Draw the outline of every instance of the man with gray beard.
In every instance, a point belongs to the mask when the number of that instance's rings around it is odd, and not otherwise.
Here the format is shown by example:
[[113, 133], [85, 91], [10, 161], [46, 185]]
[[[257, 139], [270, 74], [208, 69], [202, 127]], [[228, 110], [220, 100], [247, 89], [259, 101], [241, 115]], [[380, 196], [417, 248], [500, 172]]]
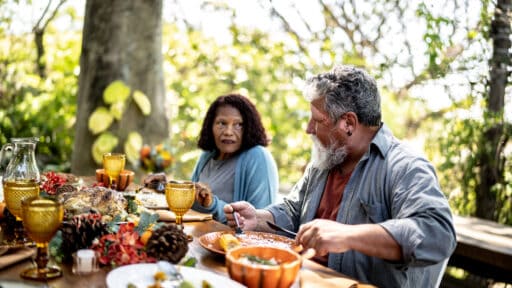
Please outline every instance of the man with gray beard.
[[229, 225], [235, 227], [233, 213], [238, 213], [240, 226], [246, 230], [273, 232], [265, 221], [270, 221], [290, 230], [298, 231], [295, 241], [306, 248], [314, 248], [316, 252], [315, 261], [361, 281], [382, 287], [435, 287], [446, 262], [456, 246], [456, 237], [449, 205], [440, 188], [434, 168], [429, 161], [399, 141], [381, 121], [380, 97], [375, 80], [363, 70], [349, 66], [338, 66], [331, 70], [308, 79], [304, 94], [310, 103], [311, 115], [306, 132], [313, 137], [314, 145], [312, 158], [303, 176], [294, 187], [290, 198], [285, 198], [283, 203], [271, 205], [263, 209], [256, 209], [247, 202], [237, 202], [226, 205], [224, 209]]

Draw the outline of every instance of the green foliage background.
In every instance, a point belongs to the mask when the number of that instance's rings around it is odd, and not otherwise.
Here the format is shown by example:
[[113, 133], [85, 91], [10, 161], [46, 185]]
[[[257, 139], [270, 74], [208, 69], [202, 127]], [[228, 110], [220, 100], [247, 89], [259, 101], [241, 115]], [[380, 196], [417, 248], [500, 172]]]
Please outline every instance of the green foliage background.
[[[360, 47], [341, 49], [327, 37], [319, 37], [321, 60], [302, 53], [258, 30], [246, 30], [234, 25], [229, 28], [234, 42], [226, 46], [208, 38], [199, 31], [182, 29], [172, 24], [165, 24], [163, 34], [165, 83], [170, 102], [172, 132], [170, 136], [175, 159], [172, 172], [176, 178], [188, 178], [199, 153], [196, 142], [204, 114], [208, 106], [216, 97], [227, 93], [238, 92], [247, 96], [256, 104], [272, 142], [269, 148], [277, 161], [282, 184], [293, 184], [300, 176], [309, 158], [311, 142], [305, 131], [309, 114], [309, 106], [302, 97], [301, 84], [310, 75], [330, 69], [331, 63], [347, 63], [364, 66], [378, 79], [381, 89], [384, 121], [400, 139], [419, 140], [428, 156], [436, 166], [442, 187], [456, 212], [467, 215], [475, 212], [475, 189], [478, 179], [479, 165], [476, 161], [479, 148], [486, 144], [481, 132], [495, 119], [481, 111], [485, 106], [488, 76], [486, 64], [490, 57], [489, 30], [493, 9], [487, 0], [482, 0], [480, 20], [476, 28], [468, 31], [461, 43], [453, 43], [454, 37], [442, 31], [456, 31], [461, 24], [455, 16], [451, 18], [433, 13], [426, 4], [416, 7], [416, 16], [424, 20], [425, 68], [414, 81], [421, 82], [446, 78], [447, 86], [458, 87], [448, 77], [453, 74], [462, 75], [469, 71], [483, 71], [464, 80], [471, 90], [461, 98], [455, 98], [448, 92], [452, 105], [441, 111], [429, 111], [425, 99], [413, 98], [408, 91], [397, 91], [384, 79], [391, 69], [387, 62], [378, 66], [372, 66], [372, 59], [359, 51]], [[73, 146], [81, 37], [81, 30], [61, 31], [50, 23], [45, 33], [47, 76], [43, 79], [36, 74], [35, 51], [32, 34], [7, 34], [11, 19], [5, 9], [0, 14], [0, 144], [5, 144], [11, 137], [40, 136], [37, 157], [43, 170], [69, 171], [71, 152]], [[504, 163], [506, 170], [502, 183], [493, 188], [500, 202], [498, 216], [499, 222], [512, 224], [512, 157], [507, 149]], [[464, 53], [455, 61], [446, 51], [462, 45]], [[5, 1], [0, 1], [0, 7], [4, 8]], [[326, 33], [335, 33], [329, 28]], [[512, 134], [508, 127], [505, 133]]]
[[[305, 72], [315, 68], [307, 58], [294, 55], [283, 43], [269, 41], [269, 36], [257, 31], [239, 31], [237, 27], [230, 28], [236, 40], [233, 46], [220, 45], [196, 31], [182, 31], [172, 25], [167, 25], [164, 32], [165, 60], [164, 64], [166, 87], [173, 100], [170, 106], [173, 116], [171, 122], [172, 127], [171, 142], [173, 146], [174, 162], [172, 173], [178, 178], [189, 178], [199, 152], [196, 143], [203, 117], [210, 103], [217, 97], [227, 93], [238, 92], [249, 97], [257, 107], [272, 142], [269, 147], [278, 164], [282, 183], [292, 183], [298, 179], [308, 159], [310, 144], [309, 138], [304, 132], [308, 117], [309, 108], [296, 84], [305, 78]], [[45, 36], [47, 77], [42, 80], [36, 73], [32, 35], [15, 36], [3, 34], [0, 43], [0, 72], [2, 76], [0, 106], [0, 144], [5, 144], [10, 138], [37, 135], [41, 138], [37, 148], [37, 159], [42, 170], [69, 171], [71, 151], [73, 145], [80, 52], [80, 31], [65, 33], [57, 32], [50, 29]]]

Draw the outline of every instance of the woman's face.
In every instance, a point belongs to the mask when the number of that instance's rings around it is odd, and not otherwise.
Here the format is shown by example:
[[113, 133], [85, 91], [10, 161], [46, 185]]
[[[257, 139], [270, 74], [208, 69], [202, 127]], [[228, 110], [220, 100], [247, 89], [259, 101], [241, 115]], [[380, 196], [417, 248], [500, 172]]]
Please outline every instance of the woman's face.
[[240, 149], [242, 143], [243, 131], [243, 119], [238, 109], [227, 105], [226, 106], [222, 106], [217, 109], [212, 128], [216, 146], [220, 152], [219, 159], [223, 160], [228, 158]]

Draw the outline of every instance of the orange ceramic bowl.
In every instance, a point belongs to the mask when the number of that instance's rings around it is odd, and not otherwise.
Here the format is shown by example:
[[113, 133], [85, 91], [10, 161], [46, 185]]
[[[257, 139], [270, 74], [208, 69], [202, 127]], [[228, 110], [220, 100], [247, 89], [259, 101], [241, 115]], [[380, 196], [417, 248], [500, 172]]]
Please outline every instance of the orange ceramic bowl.
[[[263, 246], [241, 246], [227, 251], [226, 256], [226, 265], [230, 278], [250, 288], [256, 287], [275, 288], [289, 288], [295, 281], [301, 266], [302, 261], [299, 254], [291, 250], [277, 247]], [[261, 264], [257, 262], [249, 261], [246, 256], [255, 256], [259, 259], [263, 259], [267, 260], [274, 259], [279, 264], [271, 265]]]
[[[116, 190], [121, 191], [123, 191], [133, 182], [135, 174], [134, 171], [128, 170], [123, 170], [119, 176], [116, 182], [117, 186], [116, 185]], [[105, 173], [104, 169], [97, 169], [96, 172], [96, 181], [104, 184], [105, 187], [107, 187], [109, 183], [109, 179], [107, 175]]]

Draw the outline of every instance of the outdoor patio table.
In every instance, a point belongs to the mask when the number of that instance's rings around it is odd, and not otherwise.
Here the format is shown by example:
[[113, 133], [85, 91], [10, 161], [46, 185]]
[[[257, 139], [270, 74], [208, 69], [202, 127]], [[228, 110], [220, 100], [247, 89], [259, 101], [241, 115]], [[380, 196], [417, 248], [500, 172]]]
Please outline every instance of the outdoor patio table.
[[[20, 272], [30, 264], [30, 260], [25, 260], [1, 270], [0, 271], [0, 287], [3, 281], [9, 281], [20, 282], [29, 285], [34, 285], [26, 287], [47, 287], [64, 288], [71, 287], [75, 288], [82, 287], [106, 287], [106, 277], [111, 268], [104, 267], [95, 273], [83, 276], [76, 275], [72, 273], [72, 269], [70, 264], [61, 264], [63, 271], [63, 277], [46, 282], [47, 286], [43, 283], [25, 280], [19, 277]], [[189, 256], [194, 256], [197, 260], [196, 268], [207, 270], [228, 277], [224, 256], [216, 254], [203, 248], [199, 243], [198, 239], [200, 236], [210, 232], [230, 230], [229, 227], [213, 220], [193, 222], [187, 222], [184, 226], [187, 233], [191, 234], [194, 238], [193, 242], [189, 243]], [[294, 287], [343, 287], [343, 285], [334, 285], [331, 283], [336, 283], [340, 284], [347, 283], [346, 287], [357, 287], [356, 281], [337, 272], [311, 261], [307, 260], [304, 263], [299, 276]], [[321, 284], [324, 279], [326, 284]]]

